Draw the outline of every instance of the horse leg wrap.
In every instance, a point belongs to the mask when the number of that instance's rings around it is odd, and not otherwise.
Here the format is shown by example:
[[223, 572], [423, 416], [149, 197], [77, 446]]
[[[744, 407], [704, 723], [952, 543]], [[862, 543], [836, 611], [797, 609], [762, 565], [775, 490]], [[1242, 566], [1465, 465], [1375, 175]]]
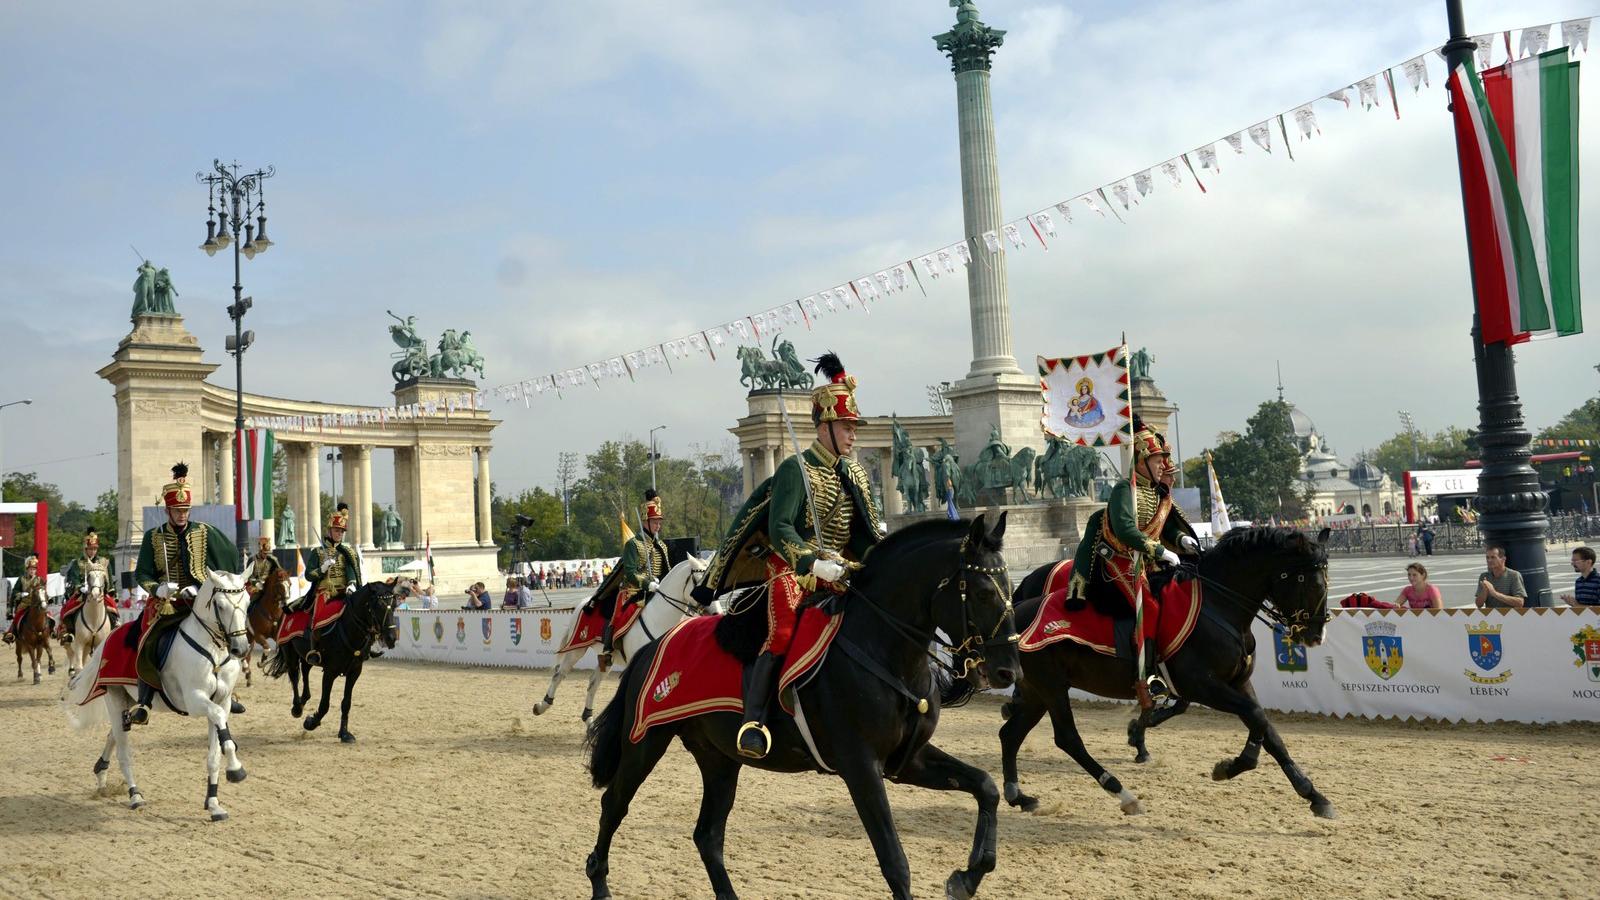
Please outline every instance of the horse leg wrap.
[[[234, 742], [230, 729], [226, 727], [220, 727], [218, 731], [219, 747], [225, 747], [226, 744]], [[236, 750], [237, 745], [235, 744]]]
[[1003, 786], [1003, 795], [1008, 804], [1014, 804], [1021, 793], [1019, 782], [1005, 782]]
[[93, 768], [93, 774], [99, 775], [105, 772], [109, 769], [110, 765], [109, 761], [102, 757], [98, 759]]
[[218, 795], [218, 784], [214, 782], [209, 782], [207, 788], [207, 799], [208, 803], [217, 799]]

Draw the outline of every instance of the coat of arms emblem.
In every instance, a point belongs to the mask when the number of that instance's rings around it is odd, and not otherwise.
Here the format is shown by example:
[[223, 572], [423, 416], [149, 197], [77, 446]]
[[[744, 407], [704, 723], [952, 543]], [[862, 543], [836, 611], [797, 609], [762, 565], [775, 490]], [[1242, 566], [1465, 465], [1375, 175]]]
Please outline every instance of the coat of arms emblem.
[[522, 634], [522, 617], [512, 617], [509, 621], [509, 633], [513, 646], [519, 645]]
[[1600, 630], [1592, 625], [1587, 625], [1571, 637], [1573, 651], [1577, 658], [1573, 665], [1583, 667], [1590, 681], [1600, 682]]
[[1398, 634], [1396, 625], [1389, 622], [1374, 622], [1365, 626], [1366, 634], [1362, 638], [1363, 657], [1371, 671], [1385, 681], [1392, 679], [1401, 669], [1404, 661], [1402, 637]]
[[[1503, 658], [1502, 625], [1498, 623], [1492, 624], [1467, 625], [1467, 636], [1469, 657], [1476, 666], [1484, 672], [1490, 672], [1502, 663]], [[1465, 670], [1464, 674], [1471, 680], [1480, 684], [1501, 684], [1508, 680], [1512, 674], [1510, 670], [1491, 676], [1481, 676], [1471, 670]]]
[[411, 628], [413, 643], [419, 643], [422, 635], [422, 630], [420, 617], [411, 616]]
[[466, 630], [464, 617], [458, 617], [456, 627], [456, 638], [459, 644], [464, 644], [466, 637]]
[[658, 683], [654, 689], [652, 695], [652, 699], [658, 703], [663, 702], [666, 698], [675, 688], [680, 680], [680, 673], [675, 671]]
[[541, 641], [547, 642], [551, 640], [553, 632], [551, 620], [547, 617], [541, 617], [540, 622], [540, 637]]
[[485, 616], [480, 620], [484, 646], [491, 645], [492, 635], [492, 627], [493, 617], [489, 616]]
[[1273, 628], [1273, 642], [1276, 670], [1288, 672], [1302, 672], [1309, 670], [1307, 646], [1289, 640], [1286, 628], [1277, 624]]
[[442, 642], [445, 629], [441, 618], [434, 618], [433, 631], [435, 642]]

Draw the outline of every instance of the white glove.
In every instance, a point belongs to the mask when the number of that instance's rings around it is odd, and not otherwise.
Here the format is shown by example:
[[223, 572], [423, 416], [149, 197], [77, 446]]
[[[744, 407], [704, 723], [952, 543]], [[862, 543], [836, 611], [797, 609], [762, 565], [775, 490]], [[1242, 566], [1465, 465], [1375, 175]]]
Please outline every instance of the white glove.
[[648, 584], [646, 590], [651, 593], [657, 592], [660, 587], [660, 582], [652, 579]]
[[877, 531], [880, 537], [888, 535], [888, 527], [886, 523], [880, 521], [877, 525]]
[[322, 563], [319, 569], [320, 572], [325, 573], [329, 571], [334, 564], [335, 560], [332, 556]]
[[181, 588], [178, 592], [178, 598], [190, 602], [191, 602], [197, 597], [198, 589], [193, 586]]
[[344, 592], [347, 595], [353, 595], [357, 589], [356, 585], [352, 583], [347, 585]]
[[176, 585], [172, 583], [164, 583], [157, 585], [154, 596], [158, 599], [166, 599], [176, 590]]
[[1180, 562], [1179, 557], [1168, 548], [1161, 548], [1159, 557], [1163, 564], [1170, 567], [1177, 567]]
[[1196, 553], [1200, 550], [1198, 543], [1192, 536], [1186, 535], [1180, 535], [1179, 540], [1180, 547], [1189, 553]]
[[812, 574], [821, 580], [833, 583], [840, 583], [845, 570], [843, 565], [839, 562], [827, 559], [821, 559], [813, 562], [811, 569]]

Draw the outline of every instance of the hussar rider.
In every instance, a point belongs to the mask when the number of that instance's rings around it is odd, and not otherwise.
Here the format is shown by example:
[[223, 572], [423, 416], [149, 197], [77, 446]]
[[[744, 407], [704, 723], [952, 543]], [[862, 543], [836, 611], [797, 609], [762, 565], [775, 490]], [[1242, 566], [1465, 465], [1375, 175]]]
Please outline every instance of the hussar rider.
[[643, 518], [643, 533], [634, 536], [624, 547], [618, 564], [620, 574], [615, 602], [612, 607], [612, 615], [606, 620], [598, 663], [602, 672], [610, 668], [614, 648], [614, 627], [616, 622], [624, 616], [628, 604], [635, 602], [642, 603], [659, 588], [659, 581], [668, 572], [668, 551], [660, 536], [664, 513], [662, 501], [654, 489], [647, 489], [644, 496]]
[[811, 416], [816, 438], [809, 448], [784, 460], [770, 479], [758, 486], [741, 509], [697, 592], [707, 598], [739, 587], [766, 584], [767, 637], [761, 653], [751, 668], [743, 699], [745, 721], [736, 737], [740, 755], [758, 759], [770, 752], [771, 736], [765, 725], [765, 715], [783, 659], [791, 644], [800, 603], [816, 591], [842, 592], [846, 576], [880, 537], [881, 529], [866, 473], [851, 456], [860, 417], [855, 398], [856, 381], [831, 351], [812, 361], [828, 381], [813, 391]]
[[[1164, 438], [1136, 417], [1133, 421], [1133, 476], [1117, 482], [1104, 509], [1091, 514], [1076, 552], [1070, 588], [1071, 596], [1095, 604], [1096, 608], [1121, 620], [1125, 628], [1135, 619], [1135, 599], [1140, 595], [1154, 599], [1147, 573], [1169, 574], [1180, 564], [1179, 554], [1199, 551], [1194, 531], [1169, 496], [1174, 470]], [[1133, 689], [1142, 707], [1149, 709], [1154, 697], [1168, 693], [1168, 688], [1156, 673], [1156, 648], [1152, 639], [1144, 645], [1145, 670], [1137, 673]], [[1136, 635], [1129, 629], [1126, 649], [1134, 659], [1139, 656]]]
[[[129, 628], [129, 647], [139, 647], [138, 670], [140, 680], [137, 704], [124, 713], [124, 728], [146, 722], [156, 686], [160, 684], [160, 672], [147, 648], [157, 648], [160, 636], [178, 625], [189, 612], [209, 570], [236, 572], [241, 569], [237, 547], [218, 529], [208, 524], [189, 521], [192, 493], [187, 481], [187, 466], [181, 462], [172, 467], [173, 481], [164, 486], [161, 497], [168, 521], [144, 533], [134, 572], [134, 581], [150, 595], [139, 620]], [[233, 712], [243, 711], [236, 703]]]
[[76, 622], [82, 611], [82, 602], [88, 599], [83, 596], [90, 575], [95, 572], [102, 573], [104, 589], [109, 593], [115, 590], [114, 579], [115, 569], [113, 559], [99, 555], [99, 539], [96, 529], [89, 527], [84, 534], [82, 554], [69, 563], [64, 578], [68, 599], [67, 605], [72, 610], [62, 615], [56, 634], [66, 644], [72, 640]]
[[11, 609], [7, 621], [7, 630], [4, 635], [4, 642], [10, 645], [16, 638], [20, 621], [27, 610], [36, 605], [45, 606], [47, 602], [46, 594], [47, 584], [46, 578], [38, 574], [38, 555], [30, 552], [24, 560], [23, 570], [10, 596]]
[[360, 568], [355, 551], [343, 540], [349, 525], [346, 507], [335, 511], [327, 521], [320, 545], [307, 551], [307, 578], [311, 585], [305, 596], [290, 608], [290, 612], [310, 609], [310, 614], [306, 634], [309, 646], [306, 659], [313, 664], [320, 663], [321, 655], [317, 645], [316, 625], [328, 600], [354, 593], [362, 584]]
[[252, 596], [258, 594], [283, 567], [272, 552], [273, 544], [271, 535], [264, 534], [258, 537], [258, 550], [252, 560], [246, 583], [247, 588]]

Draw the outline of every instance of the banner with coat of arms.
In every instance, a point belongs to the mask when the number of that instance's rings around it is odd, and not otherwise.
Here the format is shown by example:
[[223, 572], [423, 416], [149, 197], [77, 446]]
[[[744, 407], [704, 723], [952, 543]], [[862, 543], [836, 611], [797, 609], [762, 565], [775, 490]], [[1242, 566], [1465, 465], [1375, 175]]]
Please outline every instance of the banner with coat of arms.
[[1042, 428], [1047, 435], [1065, 438], [1075, 443], [1096, 447], [1121, 444], [1127, 441], [1131, 413], [1127, 351], [1123, 344], [1106, 351], [1086, 355], [1055, 358], [1037, 357], [1037, 365], [1043, 399]]

